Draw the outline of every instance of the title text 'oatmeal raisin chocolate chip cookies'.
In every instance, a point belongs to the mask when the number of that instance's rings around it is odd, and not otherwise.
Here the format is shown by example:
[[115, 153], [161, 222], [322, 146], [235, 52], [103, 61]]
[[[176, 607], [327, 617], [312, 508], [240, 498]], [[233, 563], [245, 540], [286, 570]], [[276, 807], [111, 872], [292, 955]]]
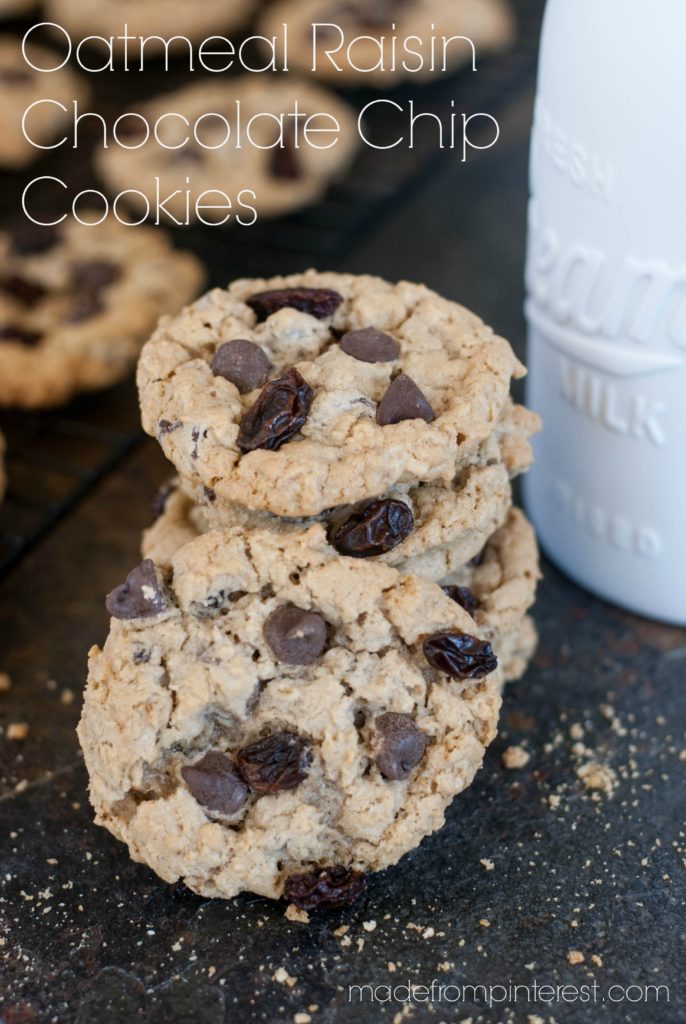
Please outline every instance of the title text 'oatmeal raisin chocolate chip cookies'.
[[291, 537], [267, 531], [212, 531], [180, 549], [164, 573], [144, 562], [109, 599], [114, 618], [105, 648], [91, 651], [89, 681], [79, 733], [90, 777], [90, 794], [99, 822], [127, 844], [134, 859], [146, 863], [167, 881], [181, 880], [201, 895], [231, 897], [243, 890], [289, 899], [308, 908], [341, 905], [361, 894], [364, 873], [388, 867], [443, 823], [445, 807], [470, 783], [496, 730], [502, 684], [495, 654], [469, 614], [435, 584], [382, 565], [341, 557], [329, 548], [321, 525]]
[[[214, 289], [176, 318], [163, 320], [140, 357], [138, 376], [144, 430], [156, 437], [188, 487], [208, 490], [216, 510], [233, 505], [293, 517], [316, 515], [332, 507], [375, 499], [399, 484], [439, 481], [448, 487], [462, 469], [481, 460], [484, 445], [493, 437], [510, 406], [510, 380], [525, 373], [509, 345], [469, 311], [420, 285], [403, 282], [393, 285], [374, 277], [308, 271], [302, 275], [264, 280], [238, 280], [226, 290]], [[247, 393], [217, 361], [222, 346], [237, 339], [257, 345], [272, 366], [268, 383]], [[368, 332], [362, 348], [350, 332]]]
[[[192, 3], [187, 0], [140, 0], [124, 3], [119, 0], [48, 0], [47, 7], [48, 19], [65, 28], [75, 41], [93, 35], [106, 38], [113, 37], [113, 47], [123, 49], [122, 37], [126, 22], [129, 37], [146, 36], [144, 55], [149, 56], [164, 54], [163, 41], [167, 36], [188, 38], [193, 41], [200, 41], [215, 34], [242, 28], [256, 7], [256, 0], [205, 0], [201, 3]], [[188, 58], [188, 50], [180, 41], [168, 51], [173, 56], [177, 52], [181, 59]], [[127, 42], [127, 53], [138, 53], [139, 47], [136, 40], [129, 38]]]
[[124, 378], [132, 369], [143, 343], [162, 313], [177, 310], [197, 293], [205, 277], [196, 256], [174, 250], [161, 230], [142, 227], [126, 228], [113, 219], [91, 228], [71, 220], [56, 228], [40, 227], [27, 220], [0, 234], [0, 405], [46, 407], [60, 404], [79, 391], [108, 386]]
[[[241, 224], [252, 224], [256, 209], [258, 217], [277, 216], [318, 201], [332, 181], [346, 170], [358, 147], [359, 139], [352, 109], [325, 88], [287, 76], [252, 75], [222, 83], [203, 81], [137, 106], [134, 110], [152, 124], [172, 109], [185, 117], [191, 126], [186, 128], [178, 118], [162, 120], [157, 133], [160, 143], [152, 136], [146, 143], [143, 121], [132, 116], [121, 121], [129, 149], [112, 146], [97, 156], [101, 176], [115, 193], [130, 190], [132, 185], [146, 196], [153, 209], [157, 193], [157, 177], [162, 195], [191, 190], [195, 197], [207, 191], [202, 216], [205, 221], [227, 222], [229, 213], [216, 192], [219, 188], [232, 199], [232, 218], [239, 215]], [[318, 144], [336, 141], [328, 148], [317, 148], [305, 139], [304, 131], [331, 129], [331, 116], [339, 123], [341, 133], [311, 136]], [[165, 203], [165, 208], [182, 220], [187, 217], [185, 197], [181, 194]], [[145, 214], [147, 205], [135, 191], [126, 196], [133, 206]], [[201, 119], [194, 138], [193, 125]], [[324, 112], [330, 115], [325, 120], [318, 116]], [[299, 116], [296, 126], [296, 103]]]
[[[266, 38], [282, 38], [284, 22], [288, 27], [288, 55], [291, 68], [311, 73], [337, 84], [386, 87], [403, 79], [425, 80], [463, 67], [472, 68], [473, 50], [463, 37], [473, 41], [477, 62], [484, 55], [504, 49], [514, 39], [514, 19], [509, 0], [278, 0], [265, 8], [259, 29]], [[437, 38], [433, 67], [431, 60], [431, 37]], [[403, 42], [411, 38], [412, 52], [405, 52]], [[395, 60], [392, 49], [394, 36], [397, 40]]]
[[[52, 144], [68, 121], [72, 101], [84, 102], [88, 95], [88, 89], [82, 80], [67, 67], [46, 74], [31, 67], [23, 57], [20, 38], [4, 35], [0, 37], [0, 167], [11, 170], [19, 168], [45, 155], [46, 150], [39, 147]], [[61, 62], [61, 56], [43, 47], [29, 44], [26, 52], [35, 67], [51, 69]], [[31, 105], [46, 99], [54, 102], [36, 104], [29, 113]], [[25, 135], [21, 122], [25, 116]], [[66, 109], [62, 110], [55, 103], [62, 105]]]

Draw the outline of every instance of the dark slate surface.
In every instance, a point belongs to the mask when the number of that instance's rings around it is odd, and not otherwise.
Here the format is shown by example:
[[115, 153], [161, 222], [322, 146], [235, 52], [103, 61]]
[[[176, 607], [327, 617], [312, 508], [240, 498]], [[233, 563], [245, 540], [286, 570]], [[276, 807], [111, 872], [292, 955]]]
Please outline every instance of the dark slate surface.
[[[0, 1024], [126, 1024], [139, 1020], [159, 1024], [303, 1021], [371, 1024], [376, 1021], [601, 1022], [679, 1023], [686, 1019], [683, 976], [685, 919], [686, 633], [624, 614], [577, 589], [547, 564], [535, 614], [542, 640], [533, 668], [506, 695], [501, 732], [473, 786], [451, 807], [446, 827], [393, 869], [370, 879], [363, 902], [345, 911], [313, 915], [309, 927], [286, 920], [283, 905], [248, 896], [226, 903], [199, 899], [181, 885], [169, 887], [128, 859], [125, 849], [91, 823], [84, 770], [75, 737], [87, 648], [105, 637], [107, 625], [102, 598], [137, 560], [138, 533], [150, 518], [149, 499], [167, 471], [152, 441], [139, 449], [25, 560], [0, 590], [0, 668], [12, 675], [13, 688], [0, 696], [0, 725], [25, 720], [31, 727], [26, 742], [11, 742], [0, 734]], [[526, 188], [526, 141], [531, 95], [512, 96], [501, 145], [466, 169], [447, 164], [423, 194], [401, 208], [337, 266], [423, 280], [474, 307], [522, 348], [521, 287]], [[496, 987], [490, 1009], [483, 994], [448, 990], [443, 1000], [403, 1007], [406, 985], [432, 985], [525, 986], [515, 994]], [[606, 789], [590, 790], [578, 773], [592, 762], [610, 768]], [[500, 755], [513, 743], [529, 751], [530, 763], [516, 771], [503, 768]], [[571, 987], [552, 1005], [534, 998], [533, 984]], [[350, 985], [373, 985], [377, 1002], [349, 1000]], [[571, 951], [582, 953], [584, 962], [570, 964]], [[400, 986], [389, 1003], [387, 986]]]

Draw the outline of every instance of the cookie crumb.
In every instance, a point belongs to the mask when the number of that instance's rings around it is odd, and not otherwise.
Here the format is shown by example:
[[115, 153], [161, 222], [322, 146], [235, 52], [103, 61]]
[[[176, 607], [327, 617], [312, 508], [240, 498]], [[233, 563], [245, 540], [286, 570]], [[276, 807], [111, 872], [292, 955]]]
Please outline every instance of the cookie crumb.
[[73, 704], [75, 699], [74, 693], [70, 688], [66, 688], [62, 690], [60, 697], [60, 701], [63, 706], [69, 706]]
[[0, 672], [0, 693], [8, 692], [11, 688], [12, 684], [11, 678], [8, 673], [4, 672]]
[[273, 980], [281, 984], [285, 984], [287, 987], [292, 988], [297, 984], [298, 979], [289, 975], [285, 968], [279, 966], [272, 976]]
[[364, 924], [362, 926], [365, 931], [369, 932], [373, 932], [377, 926], [377, 922], [374, 920], [370, 920], [362, 923]]
[[509, 770], [519, 769], [527, 765], [530, 759], [529, 753], [520, 746], [509, 746], [503, 753], [501, 758], [503, 766]]
[[577, 777], [582, 781], [588, 790], [593, 790], [600, 791], [609, 796], [613, 794], [618, 784], [617, 776], [613, 770], [608, 766], [596, 761], [592, 761], [580, 766], [576, 770]]
[[585, 959], [584, 955], [580, 951], [574, 950], [570, 950], [568, 953], [567, 958], [570, 965], [577, 965], [583, 963]]
[[14, 722], [8, 724], [6, 732], [7, 739], [15, 741], [22, 741], [26, 740], [29, 734], [30, 728], [29, 724], [26, 722]]
[[310, 919], [308, 913], [304, 910], [297, 908], [295, 904], [291, 903], [286, 909], [284, 916], [291, 921], [304, 924], [310, 924]]
[[483, 918], [478, 922], [481, 926], [486, 928], [490, 928], [491, 924], [490, 920]]
[[306, 1012], [302, 1011], [295, 1013], [293, 1018], [294, 1024], [309, 1024], [312, 1019], [311, 1015]]
[[495, 866], [494, 862], [487, 858], [483, 858], [479, 861], [486, 871], [493, 871]]
[[603, 967], [604, 965], [602, 957], [596, 954], [591, 955], [591, 959], [595, 965], [599, 967]]

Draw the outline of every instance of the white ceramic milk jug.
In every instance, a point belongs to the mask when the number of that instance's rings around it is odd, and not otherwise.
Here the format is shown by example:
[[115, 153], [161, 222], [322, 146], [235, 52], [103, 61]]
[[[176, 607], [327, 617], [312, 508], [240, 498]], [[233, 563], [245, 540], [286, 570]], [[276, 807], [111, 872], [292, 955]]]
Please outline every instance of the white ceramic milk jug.
[[613, 602], [655, 618], [686, 625], [686, 56], [686, 0], [548, 0], [543, 32], [533, 138], [526, 308], [529, 327], [528, 403], [544, 417], [544, 432], [537, 440], [536, 463], [525, 485], [526, 502], [545, 552], [574, 579]]

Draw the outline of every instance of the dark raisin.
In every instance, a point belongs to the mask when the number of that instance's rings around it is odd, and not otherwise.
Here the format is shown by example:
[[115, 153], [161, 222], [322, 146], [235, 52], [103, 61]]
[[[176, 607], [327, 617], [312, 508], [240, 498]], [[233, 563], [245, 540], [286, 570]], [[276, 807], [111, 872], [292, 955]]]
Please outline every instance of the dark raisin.
[[314, 871], [292, 875], [286, 879], [284, 886], [284, 896], [302, 910], [333, 909], [352, 904], [361, 897], [365, 889], [365, 879], [361, 873], [340, 865], [321, 868]]
[[237, 772], [230, 758], [219, 752], [213, 750], [193, 765], [189, 765], [181, 767], [181, 774], [195, 800], [209, 811], [222, 816], [232, 817], [242, 810], [248, 800], [248, 788]]
[[380, 772], [386, 779], [395, 780], [407, 778], [412, 770], [421, 760], [426, 749], [427, 737], [415, 724], [409, 714], [388, 712], [377, 717], [374, 724], [380, 742], [376, 760]]
[[0, 279], [0, 289], [12, 298], [24, 306], [29, 307], [34, 305], [47, 295], [47, 290], [41, 285], [35, 282], [29, 280], [19, 275], [9, 275]]
[[0, 341], [13, 341], [29, 347], [36, 345], [41, 340], [43, 336], [41, 332], [31, 330], [15, 325], [8, 325], [0, 328]]
[[313, 399], [313, 391], [297, 370], [291, 369], [281, 377], [270, 382], [265, 386], [257, 400], [241, 421], [237, 442], [240, 449], [244, 453], [259, 449], [277, 450], [299, 432], [306, 421]]
[[297, 180], [302, 177], [302, 173], [298, 157], [298, 153], [291, 138], [284, 138], [282, 145], [276, 146], [271, 153], [271, 173], [274, 178], [285, 180]]
[[448, 597], [449, 597], [464, 609], [468, 614], [473, 615], [478, 606], [477, 600], [470, 588], [456, 585], [448, 585], [441, 587]]
[[483, 641], [469, 634], [445, 632], [434, 634], [426, 639], [423, 646], [424, 654], [428, 662], [438, 670], [458, 679], [480, 679], [496, 670], [498, 663], [490, 642]]
[[371, 557], [388, 552], [403, 542], [410, 534], [414, 527], [414, 518], [411, 509], [403, 502], [392, 499], [380, 499], [353, 513], [346, 521], [332, 531], [329, 538], [332, 545], [340, 554], [361, 558]]
[[312, 316], [318, 319], [325, 319], [333, 315], [343, 301], [343, 297], [338, 293], [330, 289], [323, 289], [298, 287], [265, 291], [257, 293], [246, 300], [247, 304], [256, 314], [258, 323], [265, 321], [271, 315], [284, 308], [292, 308]]
[[10, 232], [12, 251], [18, 255], [31, 255], [41, 253], [50, 249], [58, 242], [58, 232], [55, 226], [41, 225], [27, 221], [16, 224]]
[[238, 770], [243, 778], [254, 791], [261, 793], [271, 793], [294, 788], [305, 779], [312, 760], [312, 754], [308, 743], [295, 733], [282, 732], [257, 741], [239, 750], [237, 757]]

